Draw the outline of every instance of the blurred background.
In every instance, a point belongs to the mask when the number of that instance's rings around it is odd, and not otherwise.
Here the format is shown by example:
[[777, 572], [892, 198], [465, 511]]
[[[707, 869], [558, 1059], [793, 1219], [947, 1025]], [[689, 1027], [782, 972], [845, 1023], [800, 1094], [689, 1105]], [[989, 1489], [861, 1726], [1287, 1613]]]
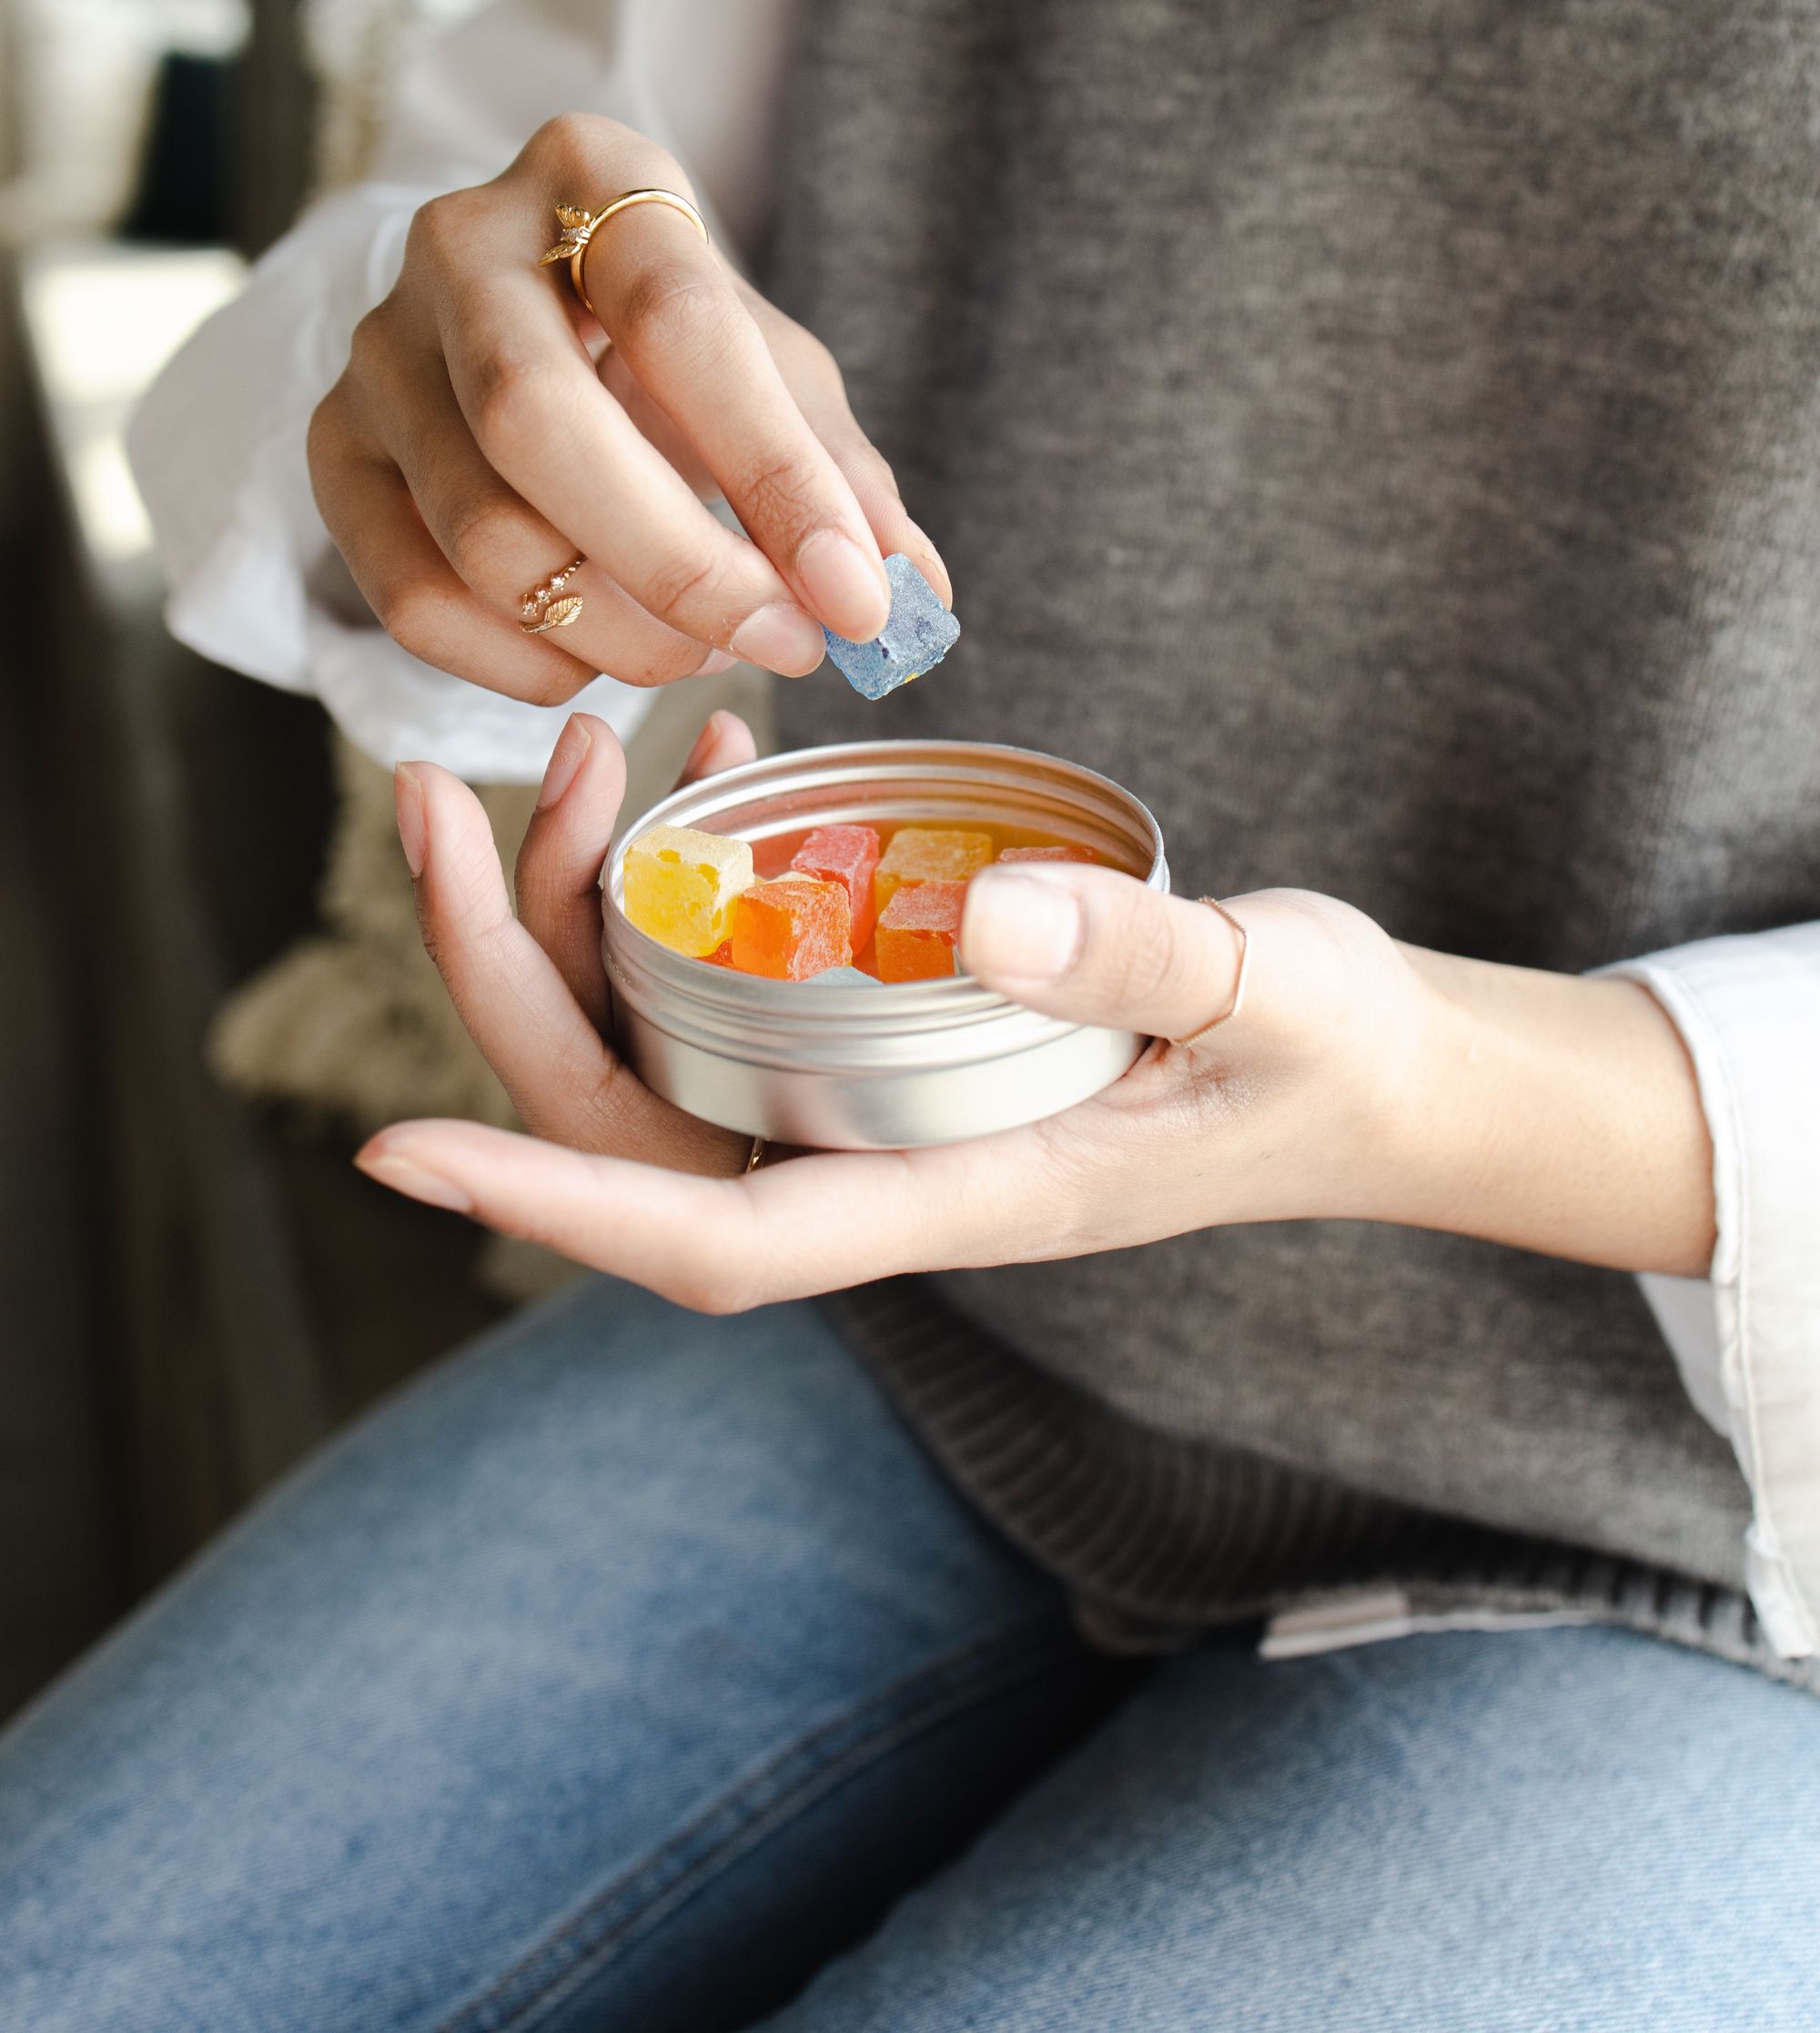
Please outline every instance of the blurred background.
[[[363, 1130], [416, 1104], [506, 1120], [505, 1104], [460, 1035], [417, 947], [384, 774], [337, 743], [317, 705], [210, 667], [166, 636], [151, 535], [122, 450], [123, 421], [162, 365], [317, 190], [359, 177], [400, 63], [475, 0], [0, 0], [0, 1714], [15, 1707], [339, 1421], [560, 1272], [366, 1183], [347, 1164]], [[633, 799], [656, 791], [707, 709], [700, 694], [653, 715], [633, 757]], [[486, 793], [507, 848], [532, 793]]]

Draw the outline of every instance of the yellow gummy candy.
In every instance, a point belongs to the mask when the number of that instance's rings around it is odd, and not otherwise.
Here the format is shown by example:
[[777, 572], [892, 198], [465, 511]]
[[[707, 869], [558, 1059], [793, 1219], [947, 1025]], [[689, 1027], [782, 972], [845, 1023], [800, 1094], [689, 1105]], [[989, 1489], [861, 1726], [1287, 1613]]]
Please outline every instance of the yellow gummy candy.
[[654, 826], [637, 837], [627, 849], [624, 860], [624, 909], [632, 925], [676, 951], [699, 958], [710, 955], [730, 936], [735, 901], [755, 881], [752, 850], [747, 842], [687, 828]]

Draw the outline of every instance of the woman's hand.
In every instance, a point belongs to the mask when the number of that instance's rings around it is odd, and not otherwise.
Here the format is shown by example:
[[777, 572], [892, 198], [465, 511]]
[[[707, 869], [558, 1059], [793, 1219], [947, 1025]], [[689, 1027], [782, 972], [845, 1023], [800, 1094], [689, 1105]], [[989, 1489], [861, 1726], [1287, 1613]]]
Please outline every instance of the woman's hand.
[[[414, 654], [460, 676], [540, 704], [563, 702], [602, 670], [633, 684], [658, 684], [742, 659], [790, 676], [813, 671], [824, 654], [821, 622], [858, 640], [876, 634], [889, 612], [881, 551], [907, 551], [945, 599], [948, 579], [930, 542], [907, 518], [888, 468], [853, 420], [834, 359], [818, 341], [749, 289], [674, 208], [644, 204], [617, 216], [589, 243], [583, 278], [605, 332], [575, 298], [565, 272], [534, 266], [555, 235], [556, 204], [599, 204], [632, 187], [690, 191], [678, 165], [646, 139], [602, 116], [571, 114], [549, 122], [496, 180], [437, 198], [416, 214], [396, 288], [356, 329], [349, 366], [313, 417], [310, 469], [322, 517], [376, 616]], [[518, 627], [521, 598], [579, 553], [588, 561], [565, 587], [583, 606], [561, 632], [531, 637]], [[699, 497], [722, 491], [747, 533], [728, 531]]]
[[[1400, 946], [1350, 906], [1305, 892], [1267, 891], [1231, 901], [1251, 946], [1241, 1012], [1204, 1031], [1231, 1004], [1240, 956], [1238, 937], [1218, 914], [1105, 869], [1062, 864], [986, 870], [971, 885], [961, 941], [968, 971], [1033, 1008], [1157, 1037], [1131, 1072], [1096, 1098], [1044, 1123], [966, 1143], [900, 1153], [804, 1155], [741, 1177], [750, 1141], [695, 1121], [649, 1093], [600, 1040], [606, 1006], [596, 881], [616, 816], [623, 765], [604, 724], [577, 714], [558, 746], [518, 868], [522, 922], [513, 920], [481, 809], [456, 779], [423, 764], [400, 772], [400, 819], [427, 941], [470, 1031], [512, 1095], [532, 1137], [450, 1121], [400, 1124], [369, 1141], [358, 1160], [375, 1178], [703, 1310], [721, 1312], [912, 1270], [1087, 1254], [1219, 1223], [1340, 1216], [1442, 1228], [1633, 1269], [1702, 1272], [1712, 1249], [1710, 1156], [1700, 1103], [1679, 1036], [1646, 990], [1451, 959]], [[750, 753], [739, 723], [716, 715], [693, 759], [697, 774]]]

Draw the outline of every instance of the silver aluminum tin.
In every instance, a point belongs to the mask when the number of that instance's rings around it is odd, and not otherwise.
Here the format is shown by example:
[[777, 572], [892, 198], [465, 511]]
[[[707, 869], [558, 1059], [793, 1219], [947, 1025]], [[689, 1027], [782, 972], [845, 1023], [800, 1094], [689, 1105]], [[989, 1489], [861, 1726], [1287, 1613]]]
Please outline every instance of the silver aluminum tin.
[[1167, 892], [1169, 881], [1160, 831], [1149, 810], [1117, 784], [1081, 766], [1031, 750], [956, 742], [874, 742], [798, 751], [763, 759], [679, 790], [626, 827], [603, 869], [605, 962], [613, 994], [615, 1039], [621, 1054], [649, 1087], [698, 1118], [778, 1142], [840, 1149], [896, 1148], [951, 1142], [1026, 1124], [1077, 1105], [1128, 1071], [1146, 1042], [1133, 1034], [1066, 1023], [1026, 1009], [967, 977], [879, 986], [817, 987], [748, 976], [679, 955], [635, 929], [623, 915], [623, 855], [628, 843], [652, 824], [691, 826], [759, 841], [804, 827], [844, 823], [1023, 825], [1095, 848], [1102, 859]]

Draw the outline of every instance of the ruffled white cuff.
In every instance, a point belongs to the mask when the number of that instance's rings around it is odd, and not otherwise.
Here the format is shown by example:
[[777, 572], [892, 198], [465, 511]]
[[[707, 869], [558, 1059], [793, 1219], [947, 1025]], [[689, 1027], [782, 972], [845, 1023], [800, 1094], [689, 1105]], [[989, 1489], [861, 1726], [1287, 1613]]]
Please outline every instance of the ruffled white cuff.
[[209, 659], [288, 690], [317, 694], [359, 748], [386, 766], [406, 757], [428, 757], [476, 782], [536, 782], [567, 714], [578, 707], [598, 713], [625, 737], [647, 712], [649, 693], [602, 676], [562, 708], [531, 706], [480, 689], [414, 659], [379, 629], [352, 592], [313, 501], [305, 450], [309, 414], [343, 369], [354, 325], [392, 287], [412, 213], [451, 179], [430, 184], [372, 183], [319, 204], [256, 268], [246, 290], [197, 331], [146, 396], [128, 430], [128, 452], [149, 511], [169, 586], [167, 622], [175, 636]]

